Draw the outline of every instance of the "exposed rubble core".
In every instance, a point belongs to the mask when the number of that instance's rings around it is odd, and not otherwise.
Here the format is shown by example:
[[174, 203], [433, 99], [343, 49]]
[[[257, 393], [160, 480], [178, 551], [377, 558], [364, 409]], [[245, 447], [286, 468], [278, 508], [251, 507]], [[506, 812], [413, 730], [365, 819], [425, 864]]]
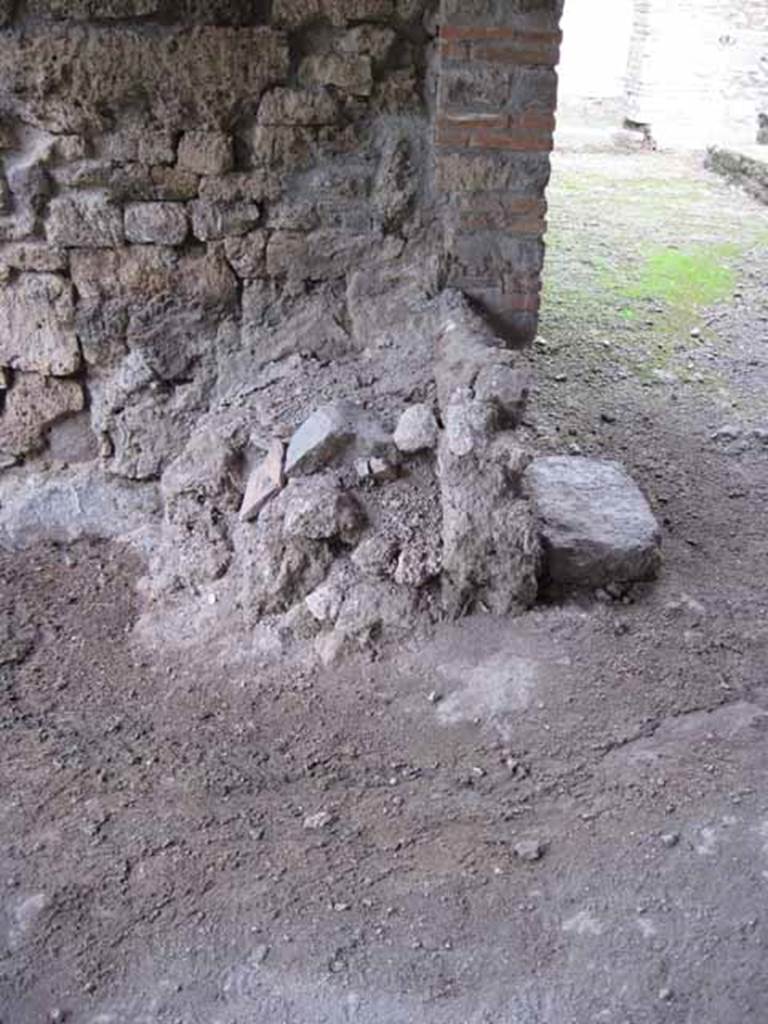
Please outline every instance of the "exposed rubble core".
[[20, 547], [46, 518], [53, 536], [69, 539], [81, 528], [102, 537], [131, 533], [150, 559], [146, 592], [157, 614], [178, 615], [188, 633], [200, 636], [200, 610], [255, 633], [269, 649], [310, 640], [324, 661], [386, 635], [478, 609], [500, 614], [526, 609], [536, 600], [542, 570], [541, 541], [524, 475], [531, 460], [520, 431], [531, 386], [530, 360], [518, 349], [535, 334], [559, 41], [557, 0], [520, 4], [491, 0], [468, 13], [460, 2], [428, 0], [280, 0], [273, 3], [39, 0], [5, 10], [0, 39], [0, 490], [0, 539]]

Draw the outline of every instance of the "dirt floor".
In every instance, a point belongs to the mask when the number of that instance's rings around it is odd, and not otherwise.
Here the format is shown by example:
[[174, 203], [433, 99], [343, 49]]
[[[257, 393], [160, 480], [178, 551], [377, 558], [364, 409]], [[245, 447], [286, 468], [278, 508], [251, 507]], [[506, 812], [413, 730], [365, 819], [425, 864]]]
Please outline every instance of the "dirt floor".
[[0, 1021], [4, 1024], [549, 1024], [765, 1024], [768, 1013], [768, 211], [699, 169], [699, 160], [648, 152], [634, 155], [558, 154], [550, 197], [552, 233], [531, 432], [540, 448], [621, 457], [644, 486], [664, 526], [665, 566], [660, 583], [625, 594], [592, 594], [544, 607], [518, 620], [472, 619], [378, 659], [337, 670], [256, 672], [238, 652], [148, 650], [131, 630], [141, 604], [134, 585], [142, 568], [130, 551], [86, 542], [0, 557]]

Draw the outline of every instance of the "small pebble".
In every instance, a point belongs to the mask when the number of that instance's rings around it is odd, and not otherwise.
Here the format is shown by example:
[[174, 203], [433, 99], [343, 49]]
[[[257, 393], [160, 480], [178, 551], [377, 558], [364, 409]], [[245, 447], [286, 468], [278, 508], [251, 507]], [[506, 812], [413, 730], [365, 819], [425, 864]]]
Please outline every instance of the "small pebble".
[[679, 833], [666, 833], [661, 836], [661, 840], [664, 846], [671, 849], [679, 843], [680, 839]]
[[535, 862], [541, 860], [544, 856], [547, 850], [547, 844], [540, 840], [536, 839], [519, 841], [514, 847], [513, 851], [516, 857], [521, 860], [527, 862]]

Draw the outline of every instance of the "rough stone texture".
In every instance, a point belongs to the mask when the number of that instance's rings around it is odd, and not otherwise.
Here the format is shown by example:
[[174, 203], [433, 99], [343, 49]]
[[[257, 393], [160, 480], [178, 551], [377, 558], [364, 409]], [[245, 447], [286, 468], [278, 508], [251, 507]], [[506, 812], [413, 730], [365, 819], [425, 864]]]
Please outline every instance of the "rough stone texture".
[[536, 599], [540, 551], [530, 506], [522, 497], [521, 484], [527, 458], [510, 435], [493, 435], [493, 417], [487, 405], [474, 399], [468, 389], [457, 389], [445, 411], [445, 429], [438, 452], [443, 521], [442, 541], [443, 599], [448, 615], [457, 616], [478, 608], [502, 614], [529, 607]]
[[126, 241], [140, 244], [159, 244], [173, 246], [181, 245], [186, 239], [189, 230], [186, 212], [181, 204], [159, 202], [131, 204], [126, 207], [124, 224]]
[[21, 550], [42, 542], [68, 543], [87, 537], [102, 539], [133, 537], [139, 545], [156, 522], [160, 511], [159, 497], [155, 486], [133, 486], [122, 481], [106, 478], [97, 467], [83, 466], [59, 473], [56, 477], [40, 474], [13, 478], [5, 484], [0, 517], [0, 547], [12, 550]]
[[46, 431], [55, 422], [68, 414], [80, 411], [84, 404], [82, 386], [76, 381], [44, 377], [36, 373], [17, 373], [5, 399], [3, 416], [0, 420], [0, 452], [6, 455], [17, 456], [40, 449], [44, 445]]
[[74, 304], [71, 284], [65, 278], [49, 273], [22, 273], [17, 279], [0, 288], [0, 365], [20, 370], [59, 376], [75, 373], [80, 363], [80, 354], [74, 328]]
[[414, 405], [405, 410], [399, 420], [394, 435], [394, 441], [398, 449], [404, 453], [411, 453], [431, 449], [436, 446], [438, 437], [438, 427], [433, 413], [430, 407], [426, 405]]
[[722, 175], [740, 186], [757, 200], [768, 205], [768, 157], [764, 160], [759, 158], [717, 147], [712, 147], [707, 151], [706, 166], [711, 170]]
[[350, 453], [353, 458], [380, 454], [385, 455], [391, 453], [393, 448], [392, 438], [371, 415], [352, 403], [341, 401], [317, 409], [301, 426], [291, 438], [286, 458], [286, 475], [293, 476], [312, 473], [329, 464], [345, 453]]
[[46, 230], [48, 241], [52, 244], [70, 248], [99, 247], [110, 248], [118, 246], [123, 242], [123, 219], [120, 209], [100, 196], [83, 195], [55, 198], [50, 204]]
[[584, 458], [552, 456], [535, 460], [525, 473], [525, 483], [534, 501], [545, 555], [545, 574], [555, 584], [598, 587], [611, 582], [627, 582], [654, 579], [660, 566], [660, 530], [647, 502], [639, 489], [620, 464]]
[[285, 448], [283, 442], [275, 439], [270, 445], [265, 456], [252, 471], [249, 477], [239, 514], [242, 521], [249, 521], [256, 518], [265, 504], [281, 490], [284, 485], [284, 476], [283, 469], [285, 453]]

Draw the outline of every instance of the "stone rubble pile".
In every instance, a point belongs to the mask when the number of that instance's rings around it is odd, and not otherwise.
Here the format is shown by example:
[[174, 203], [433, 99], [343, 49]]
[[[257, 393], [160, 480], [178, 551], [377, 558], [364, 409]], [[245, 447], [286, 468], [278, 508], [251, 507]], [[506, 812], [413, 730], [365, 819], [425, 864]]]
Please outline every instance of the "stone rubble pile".
[[280, 643], [309, 642], [325, 663], [387, 637], [406, 635], [440, 620], [482, 610], [500, 615], [522, 611], [534, 604], [542, 583], [587, 586], [652, 578], [658, 569], [660, 537], [651, 512], [635, 484], [617, 464], [574, 458], [531, 458], [519, 430], [532, 384], [526, 356], [506, 349], [458, 293], [445, 292], [433, 301], [426, 320], [431, 348], [431, 387], [421, 387], [426, 400], [382, 405], [372, 389], [354, 401], [342, 394], [308, 409], [290, 428], [268, 437], [255, 430], [253, 406], [224, 406], [206, 419], [162, 476], [163, 526], [151, 571], [152, 592], [158, 607], [212, 598], [222, 618], [248, 628], [266, 628]]

